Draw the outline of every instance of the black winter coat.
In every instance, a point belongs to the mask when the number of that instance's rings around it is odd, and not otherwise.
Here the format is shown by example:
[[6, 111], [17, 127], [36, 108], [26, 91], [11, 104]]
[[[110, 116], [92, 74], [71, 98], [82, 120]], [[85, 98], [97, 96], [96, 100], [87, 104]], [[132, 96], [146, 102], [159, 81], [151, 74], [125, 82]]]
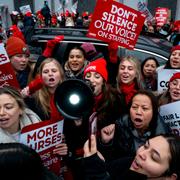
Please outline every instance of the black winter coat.
[[106, 163], [99, 158], [97, 154], [95, 154], [91, 156], [83, 159], [83, 164], [85, 176], [85, 180], [137, 180], [145, 180], [148, 178], [145, 175], [137, 173], [133, 171], [129, 170], [129, 168], [133, 160], [133, 158], [129, 157], [120, 159], [113, 161], [109, 164]]
[[137, 131], [133, 126], [132, 122], [129, 116], [130, 115], [126, 115], [121, 117], [116, 121], [115, 134], [113, 140], [108, 144], [102, 144], [100, 140], [99, 141], [98, 145], [98, 149], [102, 154], [105, 158], [107, 160], [111, 160], [116, 159], [121, 157], [134, 156], [138, 147], [144, 144], [151, 137], [156, 136], [154, 135], [165, 134], [170, 133], [170, 130], [168, 126], [159, 118], [157, 119], [157, 123], [155, 128], [153, 129], [149, 129], [141, 136], [139, 135]]

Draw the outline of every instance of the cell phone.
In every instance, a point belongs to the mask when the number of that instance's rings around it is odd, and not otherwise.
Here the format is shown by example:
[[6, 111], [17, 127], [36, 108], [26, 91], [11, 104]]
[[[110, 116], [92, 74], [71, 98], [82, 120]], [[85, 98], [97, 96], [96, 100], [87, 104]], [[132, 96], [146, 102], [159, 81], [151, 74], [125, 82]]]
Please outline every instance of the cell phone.
[[97, 131], [97, 112], [94, 112], [89, 118], [89, 148], [91, 148], [91, 139], [90, 138], [92, 134], [96, 135]]

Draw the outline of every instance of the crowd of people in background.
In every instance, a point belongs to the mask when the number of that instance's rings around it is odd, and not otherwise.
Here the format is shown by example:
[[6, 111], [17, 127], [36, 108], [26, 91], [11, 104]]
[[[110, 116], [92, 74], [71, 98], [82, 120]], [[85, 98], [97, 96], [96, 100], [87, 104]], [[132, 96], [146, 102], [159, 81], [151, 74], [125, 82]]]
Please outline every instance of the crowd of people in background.
[[[92, 15], [85, 11], [81, 16], [79, 13], [75, 14], [68, 11], [60, 14], [50, 12], [49, 6], [45, 3], [43, 8], [34, 14], [28, 12], [23, 16], [19, 13], [12, 14], [13, 24], [8, 31], [6, 35], [5, 47], [18, 82], [20, 86], [19, 90], [9, 86], [0, 87], [0, 168], [3, 172], [8, 172], [6, 168], [11, 167], [12, 172], [16, 172], [14, 177], [18, 179], [27, 179], [32, 176], [25, 178], [26, 166], [31, 171], [33, 167], [32, 179], [59, 179], [51, 172], [44, 167], [36, 152], [20, 143], [20, 136], [22, 128], [31, 124], [50, 120], [56, 122], [64, 120], [63, 142], [55, 146], [53, 153], [65, 163], [68, 176], [63, 176], [64, 180], [81, 180], [140, 179], [161, 179], [176, 180], [180, 179], [180, 135], [174, 134], [168, 124], [159, 116], [159, 108], [163, 105], [180, 101], [180, 46], [178, 43], [174, 45], [169, 53], [169, 58], [167, 62], [164, 66], [160, 66], [156, 58], [152, 56], [145, 59], [141, 62], [136, 58], [132, 56], [127, 56], [120, 59], [117, 55], [118, 44], [108, 43], [108, 52], [109, 56], [108, 63], [101, 52], [97, 52], [96, 48], [90, 42], [79, 45], [81, 46], [73, 47], [66, 53], [67, 57], [64, 64], [57, 61], [53, 56], [53, 51], [57, 44], [64, 40], [64, 35], [57, 36], [53, 39], [47, 41], [46, 46], [41, 54], [32, 66], [30, 60], [30, 52], [28, 48], [28, 36], [34, 26], [41, 28], [46, 27], [69, 27], [88, 28]], [[97, 134], [89, 136], [89, 126], [88, 121], [89, 117], [83, 117], [77, 120], [70, 120], [59, 111], [55, 103], [55, 94], [56, 90], [62, 83], [69, 79], [74, 79], [88, 82], [92, 90], [94, 103], [92, 113], [96, 113], [97, 121]], [[178, 34], [180, 30], [179, 25], [173, 24], [173, 21], [168, 21], [164, 26], [158, 29], [155, 22], [146, 22], [141, 33], [151, 33], [160, 35], [172, 42], [172, 35]], [[157, 93], [157, 72], [164, 69], [169, 69], [177, 71], [170, 77], [168, 88], [164, 93]], [[108, 69], [108, 65], [116, 66], [116, 77], [109, 77], [111, 73]], [[17, 156], [28, 162], [22, 161], [19, 166], [19, 158], [13, 158], [14, 170], [9, 162], [12, 155], [12, 158]], [[22, 174], [17, 172], [24, 171]], [[6, 162], [3, 158], [7, 158]], [[36, 162], [32, 161], [35, 158]], [[61, 169], [58, 170], [62, 173]]]

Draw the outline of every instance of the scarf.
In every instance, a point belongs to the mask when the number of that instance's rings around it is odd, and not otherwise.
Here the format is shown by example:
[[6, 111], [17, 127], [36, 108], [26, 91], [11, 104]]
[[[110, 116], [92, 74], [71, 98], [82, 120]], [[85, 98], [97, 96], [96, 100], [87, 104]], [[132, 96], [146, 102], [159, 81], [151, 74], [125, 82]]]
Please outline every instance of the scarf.
[[97, 110], [98, 104], [101, 99], [103, 94], [101, 92], [98, 96], [94, 96], [94, 105], [93, 112], [95, 112]]
[[120, 85], [121, 92], [125, 95], [126, 104], [130, 104], [129, 103], [134, 95], [137, 91], [135, 88], [135, 82], [131, 83], [130, 85], [122, 83]]
[[52, 94], [50, 100], [50, 108], [51, 116], [50, 114], [51, 118], [50, 119], [54, 121], [59, 121], [64, 119], [64, 118], [61, 114], [57, 109], [54, 102], [54, 94]]

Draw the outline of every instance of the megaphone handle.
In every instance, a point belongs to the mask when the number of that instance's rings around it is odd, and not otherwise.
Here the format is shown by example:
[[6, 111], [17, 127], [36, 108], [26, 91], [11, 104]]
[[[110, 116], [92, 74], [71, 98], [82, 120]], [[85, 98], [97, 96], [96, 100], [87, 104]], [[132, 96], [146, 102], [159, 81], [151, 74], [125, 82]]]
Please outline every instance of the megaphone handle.
[[94, 112], [89, 118], [89, 148], [91, 148], [91, 137], [90, 139], [91, 135], [92, 134], [96, 135], [97, 131], [97, 115], [96, 117], [97, 113], [98, 112]]

